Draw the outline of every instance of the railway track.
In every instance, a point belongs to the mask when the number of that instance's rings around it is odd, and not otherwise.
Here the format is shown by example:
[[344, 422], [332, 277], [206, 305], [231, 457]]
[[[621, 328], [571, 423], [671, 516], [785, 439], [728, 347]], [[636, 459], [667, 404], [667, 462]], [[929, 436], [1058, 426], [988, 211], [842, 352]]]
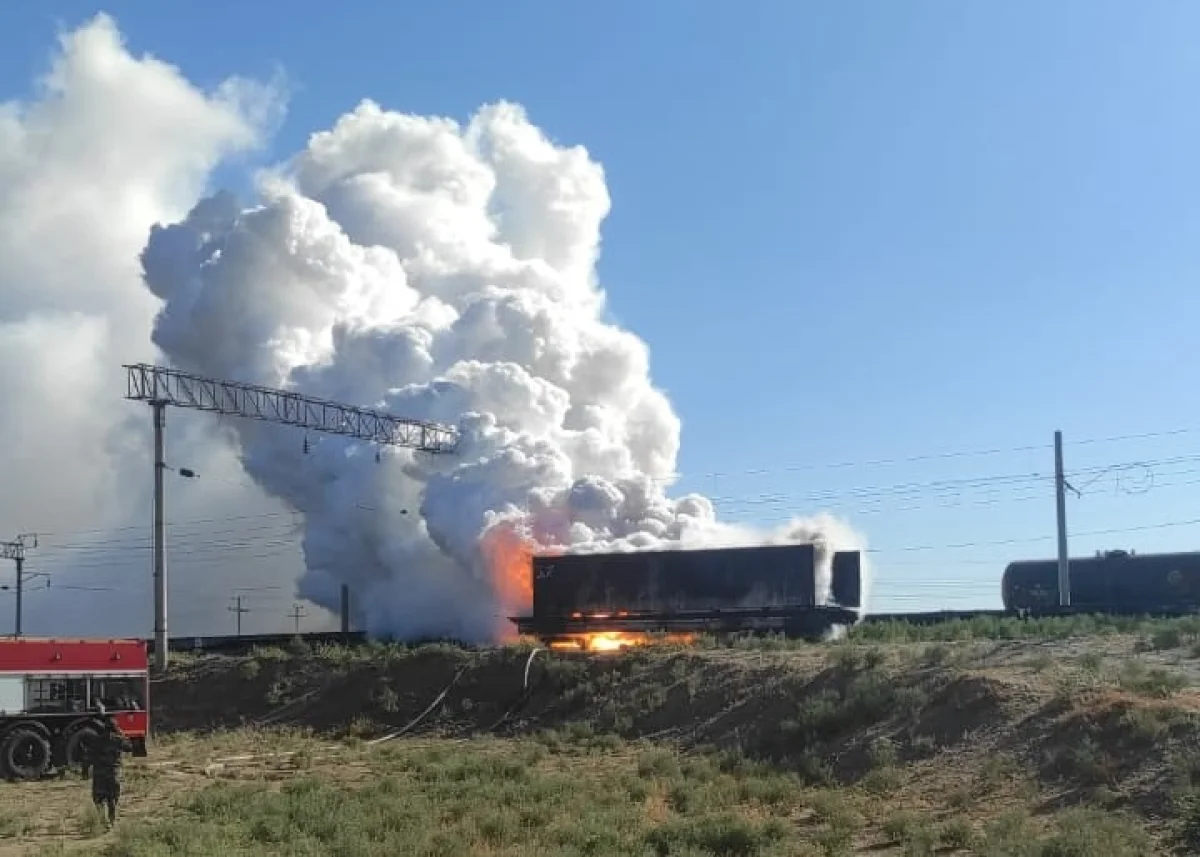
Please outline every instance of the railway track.
[[[1091, 614], [1096, 615], [1141, 616], [1156, 618], [1168, 618], [1194, 615], [1200, 611], [1184, 607], [1130, 607], [1123, 605], [1106, 605], [1101, 609], [1091, 606], [1084, 608], [1050, 608], [1022, 613], [1001, 609], [947, 610], [889, 613], [869, 613], [860, 620], [862, 624], [876, 624], [896, 621], [925, 626], [954, 621], [968, 621], [978, 619], [1023, 618], [1032, 619]], [[245, 654], [258, 647], [287, 646], [299, 640], [307, 645], [336, 644], [355, 646], [366, 644], [370, 639], [365, 631], [327, 632], [211, 636], [201, 637], [178, 637], [170, 641], [171, 650], [177, 652], [201, 652], [221, 654]], [[673, 630], [669, 620], [664, 620], [662, 630]], [[149, 651], [153, 652], [153, 640], [148, 640]], [[726, 625], [721, 630], [737, 630]]]

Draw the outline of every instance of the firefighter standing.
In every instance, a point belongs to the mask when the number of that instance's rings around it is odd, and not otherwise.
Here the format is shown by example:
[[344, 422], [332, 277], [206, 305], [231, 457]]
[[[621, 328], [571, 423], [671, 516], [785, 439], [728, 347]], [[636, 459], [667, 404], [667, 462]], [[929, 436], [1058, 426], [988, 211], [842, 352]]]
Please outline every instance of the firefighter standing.
[[115, 820], [121, 789], [120, 775], [123, 762], [123, 753], [132, 752], [132, 744], [121, 731], [114, 718], [108, 715], [104, 720], [104, 731], [98, 734], [86, 745], [83, 762], [83, 776], [87, 777], [91, 772], [92, 799], [97, 808], [105, 812], [110, 826]]

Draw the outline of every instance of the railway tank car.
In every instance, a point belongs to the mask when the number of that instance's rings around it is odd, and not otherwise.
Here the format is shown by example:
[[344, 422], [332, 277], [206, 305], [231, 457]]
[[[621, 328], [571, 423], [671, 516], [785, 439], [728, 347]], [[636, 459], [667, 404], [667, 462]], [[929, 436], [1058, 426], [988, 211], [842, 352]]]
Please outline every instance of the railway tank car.
[[[1068, 559], [1071, 608], [1103, 612], [1140, 612], [1200, 610], [1200, 552], [1139, 554], [1115, 549], [1090, 557]], [[1003, 574], [1001, 585], [1004, 608], [1009, 611], [1052, 611], [1059, 606], [1058, 564], [1056, 559], [1016, 561], [1008, 565]]]

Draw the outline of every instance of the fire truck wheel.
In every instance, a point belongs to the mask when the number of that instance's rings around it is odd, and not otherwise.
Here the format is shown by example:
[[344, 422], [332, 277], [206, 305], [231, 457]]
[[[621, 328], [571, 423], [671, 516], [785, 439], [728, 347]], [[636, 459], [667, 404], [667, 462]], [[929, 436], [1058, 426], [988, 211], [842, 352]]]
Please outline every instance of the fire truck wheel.
[[50, 741], [39, 731], [29, 726], [18, 726], [7, 734], [0, 749], [0, 761], [3, 765], [5, 774], [19, 780], [35, 780], [45, 776], [51, 764], [51, 752]]
[[85, 725], [75, 730], [68, 735], [64, 748], [64, 760], [67, 767], [76, 770], [81, 769], [84, 758], [84, 753], [89, 743], [99, 734], [96, 728], [90, 725]]

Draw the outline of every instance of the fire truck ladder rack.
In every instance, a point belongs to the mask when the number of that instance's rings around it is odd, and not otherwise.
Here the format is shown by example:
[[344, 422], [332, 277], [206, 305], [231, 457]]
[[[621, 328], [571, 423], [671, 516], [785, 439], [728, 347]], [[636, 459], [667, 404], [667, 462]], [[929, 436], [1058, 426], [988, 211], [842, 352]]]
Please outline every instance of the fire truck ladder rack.
[[[168, 651], [164, 530], [164, 435], [166, 406], [172, 406], [293, 426], [313, 431], [348, 437], [380, 445], [408, 448], [432, 454], [455, 453], [458, 437], [455, 428], [432, 422], [397, 417], [386, 413], [307, 396], [297, 392], [208, 377], [150, 364], [126, 364], [127, 400], [148, 402], [153, 410], [154, 438], [154, 518], [153, 541], [155, 594], [154, 653], [156, 671], [167, 668]], [[194, 476], [193, 471], [180, 469], [180, 476]]]

